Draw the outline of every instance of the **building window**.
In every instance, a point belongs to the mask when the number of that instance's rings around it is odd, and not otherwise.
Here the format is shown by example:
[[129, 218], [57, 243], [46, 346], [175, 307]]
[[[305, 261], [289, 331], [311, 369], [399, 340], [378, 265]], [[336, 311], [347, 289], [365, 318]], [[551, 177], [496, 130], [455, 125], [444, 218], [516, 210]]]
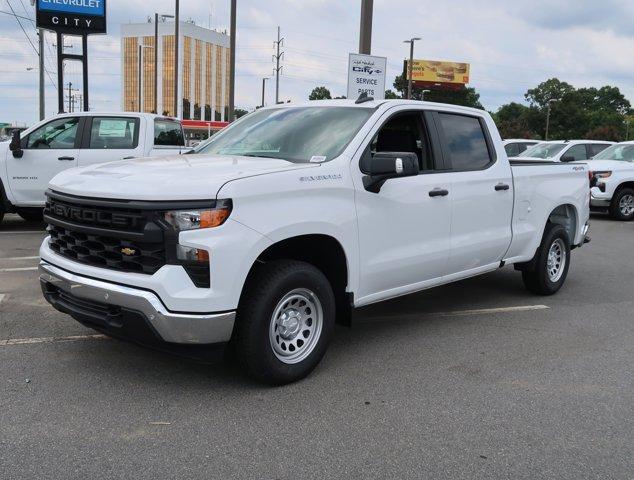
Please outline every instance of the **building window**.
[[124, 111], [136, 111], [139, 109], [138, 90], [138, 39], [135, 37], [126, 37], [123, 39], [124, 75]]
[[175, 43], [175, 36], [173, 35], [163, 36], [163, 71], [162, 86], [163, 110], [161, 113], [165, 115], [176, 116], [177, 112], [173, 112], [175, 94], [174, 81], [175, 70], [174, 69]]

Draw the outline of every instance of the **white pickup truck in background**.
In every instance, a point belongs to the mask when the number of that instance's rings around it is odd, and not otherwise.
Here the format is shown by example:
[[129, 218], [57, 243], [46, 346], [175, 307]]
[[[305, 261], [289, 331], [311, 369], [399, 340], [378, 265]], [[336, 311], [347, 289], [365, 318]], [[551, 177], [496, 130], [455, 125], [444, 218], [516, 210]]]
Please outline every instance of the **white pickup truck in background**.
[[586, 164], [524, 161], [510, 164], [494, 122], [485, 111], [449, 105], [411, 101], [331, 100], [263, 108], [240, 119], [198, 149], [199, 154], [163, 159], [140, 159], [94, 166], [61, 173], [51, 181], [45, 214], [50, 233], [41, 246], [40, 280], [44, 296], [55, 308], [106, 334], [183, 354], [209, 352], [230, 342], [238, 359], [255, 378], [270, 383], [287, 383], [306, 376], [321, 360], [331, 339], [336, 320], [345, 324], [355, 308], [515, 265], [529, 290], [544, 295], [556, 293], [565, 281], [571, 261], [571, 250], [585, 243], [589, 217], [589, 178]]
[[607, 210], [613, 218], [626, 221], [634, 220], [634, 141], [618, 143], [603, 151], [587, 163], [592, 171], [591, 176], [591, 208], [598, 210]]
[[189, 151], [184, 145], [184, 137], [181, 123], [176, 119], [141, 113], [120, 113], [79, 112], [59, 115], [43, 121], [22, 132], [15, 132], [12, 141], [0, 142], [0, 223], [5, 213], [15, 212], [28, 220], [41, 220], [45, 199], [45, 192], [50, 181], [56, 174], [71, 168], [92, 165], [117, 160], [140, 157], [167, 155]]

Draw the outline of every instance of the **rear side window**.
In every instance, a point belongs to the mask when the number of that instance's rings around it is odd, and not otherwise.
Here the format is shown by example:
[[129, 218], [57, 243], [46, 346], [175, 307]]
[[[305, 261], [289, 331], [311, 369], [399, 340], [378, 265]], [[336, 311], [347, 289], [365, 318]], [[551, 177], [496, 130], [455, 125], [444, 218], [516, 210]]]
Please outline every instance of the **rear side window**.
[[485, 133], [483, 127], [479, 118], [456, 114], [438, 113], [446, 147], [450, 157], [453, 171], [459, 171], [478, 170], [486, 168], [492, 161], [492, 157], [489, 150]]
[[177, 121], [164, 119], [165, 120], [158, 119], [155, 120], [154, 137], [154, 142], [155, 146], [184, 146], [185, 144], [183, 132], [181, 124]]
[[519, 155], [525, 148], [522, 151], [521, 146], [521, 145], [517, 143], [513, 143], [505, 145], [505, 149], [507, 156], [512, 157]]
[[593, 157], [604, 150], [610, 146], [610, 144], [591, 144], [589, 145], [591, 156], [592, 157]]
[[586, 146], [583, 144], [579, 144], [571, 147], [562, 155], [561, 159], [565, 161], [575, 161], [586, 160], [587, 158]]
[[134, 118], [116, 117], [95, 117], [92, 122], [89, 149], [133, 149], [137, 147], [138, 143], [138, 130], [139, 120]]

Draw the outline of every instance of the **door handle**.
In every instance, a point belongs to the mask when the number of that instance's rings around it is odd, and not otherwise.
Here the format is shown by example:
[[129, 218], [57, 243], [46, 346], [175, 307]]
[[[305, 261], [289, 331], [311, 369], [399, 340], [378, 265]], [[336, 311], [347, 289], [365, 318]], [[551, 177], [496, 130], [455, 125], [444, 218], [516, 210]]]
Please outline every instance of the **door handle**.
[[510, 189], [510, 186], [507, 184], [500, 183], [495, 186], [495, 190], [498, 191], [506, 191]]
[[445, 189], [435, 189], [430, 191], [429, 192], [429, 196], [432, 197], [443, 197], [448, 195], [449, 193], [449, 191]]
[[75, 159], [74, 157], [64, 156], [60, 157], [58, 157], [58, 160], [61, 161], [74, 161]]

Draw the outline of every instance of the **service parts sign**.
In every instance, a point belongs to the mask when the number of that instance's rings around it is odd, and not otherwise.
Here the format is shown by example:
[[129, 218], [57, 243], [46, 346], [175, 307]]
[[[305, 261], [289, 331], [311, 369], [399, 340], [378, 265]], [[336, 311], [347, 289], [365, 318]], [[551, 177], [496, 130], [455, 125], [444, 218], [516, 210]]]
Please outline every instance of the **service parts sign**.
[[348, 86], [348, 93], [347, 95], [349, 99], [356, 99], [365, 92], [368, 96], [378, 100], [385, 98], [385, 86], [387, 58], [351, 53], [349, 57]]
[[95, 34], [106, 33], [106, 0], [37, 0], [36, 5], [36, 9], [37, 27], [68, 34]]

